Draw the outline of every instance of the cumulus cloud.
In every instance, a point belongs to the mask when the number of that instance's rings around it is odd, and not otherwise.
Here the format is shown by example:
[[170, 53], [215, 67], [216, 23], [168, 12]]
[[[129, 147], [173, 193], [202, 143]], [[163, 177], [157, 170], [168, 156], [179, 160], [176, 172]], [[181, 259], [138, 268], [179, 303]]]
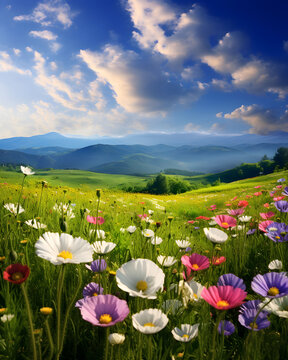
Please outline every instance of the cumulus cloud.
[[29, 35], [35, 38], [39, 38], [44, 39], [49, 41], [54, 40], [56, 40], [58, 36], [50, 31], [48, 30], [44, 30], [42, 31], [31, 31], [30, 30]]
[[240, 119], [248, 123], [251, 127], [249, 133], [265, 135], [271, 132], [276, 131], [283, 131], [288, 132], [288, 109], [285, 110], [284, 114], [280, 115], [274, 111], [270, 109], [265, 109], [255, 104], [247, 106], [243, 105], [231, 112], [224, 115], [224, 118], [229, 119]]
[[14, 65], [10, 56], [7, 52], [3, 51], [0, 51], [0, 72], [15, 72], [21, 75], [31, 75], [31, 71], [28, 69], [24, 70], [20, 68], [19, 68], [15, 65]]
[[60, 23], [65, 28], [69, 28], [72, 24], [72, 19], [74, 15], [71, 11], [70, 6], [65, 1], [59, 0], [52, 0], [44, 2], [38, 4], [31, 14], [14, 16], [14, 21], [30, 21], [41, 24], [43, 26], [50, 26], [56, 23]]

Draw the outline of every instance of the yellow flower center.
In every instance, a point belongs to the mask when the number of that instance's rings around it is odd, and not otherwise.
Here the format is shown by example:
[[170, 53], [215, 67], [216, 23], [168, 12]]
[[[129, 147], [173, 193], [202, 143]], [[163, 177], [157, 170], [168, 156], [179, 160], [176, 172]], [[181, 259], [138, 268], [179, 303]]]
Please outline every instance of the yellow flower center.
[[95, 292], [94, 291], [93, 296], [97, 296], [99, 295]]
[[136, 288], [140, 291], [144, 291], [146, 290], [148, 286], [146, 281], [141, 280], [137, 282]]
[[193, 294], [194, 298], [197, 299], [198, 299], [198, 295], [197, 294]]
[[191, 266], [193, 270], [195, 270], [199, 269], [199, 268], [198, 264], [192, 264], [192, 266]]
[[64, 250], [58, 254], [57, 257], [62, 257], [64, 259], [72, 259], [73, 257], [71, 252]]
[[49, 315], [52, 314], [53, 310], [51, 307], [44, 307], [40, 308], [40, 310], [41, 314], [45, 315]]
[[7, 309], [8, 308], [0, 308], [0, 314], [4, 313]]
[[225, 227], [229, 227], [229, 224], [226, 222], [222, 222], [222, 226]]
[[258, 329], [258, 327], [256, 323], [252, 322], [251, 322], [249, 326], [252, 328], [250, 329]]
[[279, 236], [275, 236], [275, 239], [280, 239], [280, 237]]
[[216, 307], [222, 308], [230, 306], [229, 305], [229, 303], [225, 300], [222, 300], [218, 301], [216, 305], [218, 306]]
[[146, 323], [145, 322], [144, 327], [149, 327], [147, 326], [151, 327], [155, 327], [156, 326], [152, 323]]
[[110, 314], [102, 314], [100, 317], [99, 322], [102, 324], [109, 324], [112, 320], [112, 318]]
[[181, 337], [186, 338], [188, 339], [189, 337], [189, 335], [187, 334], [185, 334]]
[[24, 276], [21, 272], [17, 272], [13, 273], [11, 277], [13, 281], [17, 281], [22, 279]]
[[275, 296], [279, 294], [279, 289], [275, 287], [271, 287], [268, 292], [268, 295], [273, 296]]

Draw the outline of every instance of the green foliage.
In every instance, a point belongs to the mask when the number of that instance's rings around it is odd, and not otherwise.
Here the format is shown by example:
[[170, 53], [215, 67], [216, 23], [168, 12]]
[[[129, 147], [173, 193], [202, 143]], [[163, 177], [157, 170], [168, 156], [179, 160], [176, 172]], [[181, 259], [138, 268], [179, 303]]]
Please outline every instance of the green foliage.
[[287, 167], [288, 163], [288, 148], [283, 147], [279, 147], [281, 148], [278, 148], [276, 153], [275, 154], [273, 159], [277, 167], [278, 164], [279, 168], [282, 168]]

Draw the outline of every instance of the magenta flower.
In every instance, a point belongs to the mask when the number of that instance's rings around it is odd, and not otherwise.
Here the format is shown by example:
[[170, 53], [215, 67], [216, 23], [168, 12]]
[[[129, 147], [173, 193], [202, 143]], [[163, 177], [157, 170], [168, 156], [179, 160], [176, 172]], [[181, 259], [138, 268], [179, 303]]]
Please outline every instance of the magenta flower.
[[228, 215], [237, 216], [242, 215], [245, 211], [245, 207], [241, 207], [243, 208], [232, 209], [228, 209], [227, 212], [230, 214]]
[[215, 220], [217, 224], [223, 228], [235, 227], [237, 223], [237, 222], [233, 217], [226, 215], [216, 215], [214, 220]]
[[80, 309], [82, 318], [96, 326], [107, 327], [112, 326], [119, 322], [123, 321], [129, 314], [129, 309], [126, 300], [121, 300], [115, 296], [107, 294], [109, 295], [99, 295], [96, 297], [87, 297], [83, 303]]
[[209, 262], [209, 258], [205, 256], [195, 253], [194, 253], [189, 256], [185, 255], [181, 257], [181, 261], [183, 265], [190, 269], [194, 271], [198, 271], [203, 270], [209, 267], [210, 263]]
[[275, 213], [274, 213], [270, 211], [271, 212], [264, 213], [260, 213], [260, 215], [264, 220], [268, 220], [274, 216], [275, 216]]
[[273, 221], [271, 220], [267, 220], [265, 221], [264, 221], [260, 223], [259, 224], [258, 226], [259, 230], [260, 230], [266, 233], [268, 231], [266, 230], [269, 225], [273, 223]]
[[211, 287], [203, 289], [201, 293], [201, 297], [207, 302], [215, 308], [221, 310], [226, 310], [234, 308], [240, 306], [243, 302], [247, 295], [247, 292], [246, 292], [240, 288], [234, 288], [231, 286], [221, 286], [217, 287], [212, 285]]
[[96, 224], [101, 225], [105, 222], [105, 219], [103, 217], [97, 216], [99, 217], [95, 217], [88, 215], [87, 216], [87, 220], [88, 222], [93, 224], [96, 225]]

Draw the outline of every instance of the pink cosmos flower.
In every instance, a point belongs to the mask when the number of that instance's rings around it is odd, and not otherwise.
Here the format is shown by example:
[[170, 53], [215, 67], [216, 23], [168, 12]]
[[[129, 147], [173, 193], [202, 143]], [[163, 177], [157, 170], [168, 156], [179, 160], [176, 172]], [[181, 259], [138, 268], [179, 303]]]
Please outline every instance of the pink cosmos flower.
[[230, 215], [234, 216], [238, 216], [243, 214], [245, 212], [245, 208], [238, 208], [236, 209], [228, 209], [227, 211]]
[[269, 208], [270, 206], [270, 204], [268, 203], [266, 203], [262, 205], [266, 208]]
[[137, 216], [141, 219], [144, 219], [148, 217], [148, 214], [144, 214], [146, 213], [142, 214], [140, 214]]
[[216, 205], [212, 205], [206, 209], [208, 209], [208, 210], [212, 211], [216, 210], [217, 206]]
[[286, 196], [277, 196], [279, 197], [274, 197], [273, 200], [276, 201], [280, 201], [286, 198], [284, 197]]
[[227, 228], [236, 226], [237, 222], [233, 217], [226, 215], [216, 215], [214, 220], [215, 220], [216, 223], [223, 228]]
[[[182, 264], [186, 267], [187, 280], [189, 280], [190, 278], [191, 271], [198, 271], [203, 270], [207, 268], [209, 268], [210, 265], [209, 258], [205, 256], [195, 253], [194, 253], [189, 256], [185, 255], [182, 256], [181, 259]], [[186, 280], [186, 279], [185, 271], [183, 275], [185, 280]]]
[[260, 216], [265, 220], [267, 220], [273, 217], [274, 215], [275, 217], [275, 213], [271, 212], [266, 212], [268, 213], [260, 213]]
[[242, 200], [238, 202], [238, 207], [245, 207], [249, 205], [249, 202], [245, 200]]
[[278, 189], [282, 189], [282, 185], [277, 185], [276, 188]]
[[187, 223], [192, 224], [196, 223], [195, 222], [194, 220], [188, 220]]
[[235, 201], [238, 197], [236, 196], [232, 199], [231, 200], [231, 201]]
[[246, 197], [247, 199], [252, 198], [252, 195], [246, 195]]
[[259, 224], [258, 226], [259, 230], [260, 230], [266, 233], [267, 232], [266, 229], [269, 225], [273, 223], [273, 221], [271, 220], [268, 220], [264, 221], [260, 223]]
[[211, 261], [212, 265], [216, 265], [216, 266], [221, 264], [225, 262], [226, 261], [226, 257], [222, 256], [220, 257], [213, 257]]
[[105, 219], [104, 218], [99, 216], [100, 217], [95, 217], [88, 215], [87, 214], [87, 218], [86, 218], [88, 222], [96, 225], [96, 223], [100, 225], [102, 225], [105, 221]]
[[252, 195], [257, 196], [261, 196], [262, 194], [261, 190], [260, 192], [256, 192]]
[[215, 308], [221, 310], [226, 310], [234, 308], [240, 306], [244, 301], [248, 293], [239, 288], [235, 288], [231, 286], [211, 286], [211, 287], [203, 289], [201, 293], [201, 297], [207, 302]]
[[254, 187], [255, 189], [260, 188], [263, 186], [259, 185]]

